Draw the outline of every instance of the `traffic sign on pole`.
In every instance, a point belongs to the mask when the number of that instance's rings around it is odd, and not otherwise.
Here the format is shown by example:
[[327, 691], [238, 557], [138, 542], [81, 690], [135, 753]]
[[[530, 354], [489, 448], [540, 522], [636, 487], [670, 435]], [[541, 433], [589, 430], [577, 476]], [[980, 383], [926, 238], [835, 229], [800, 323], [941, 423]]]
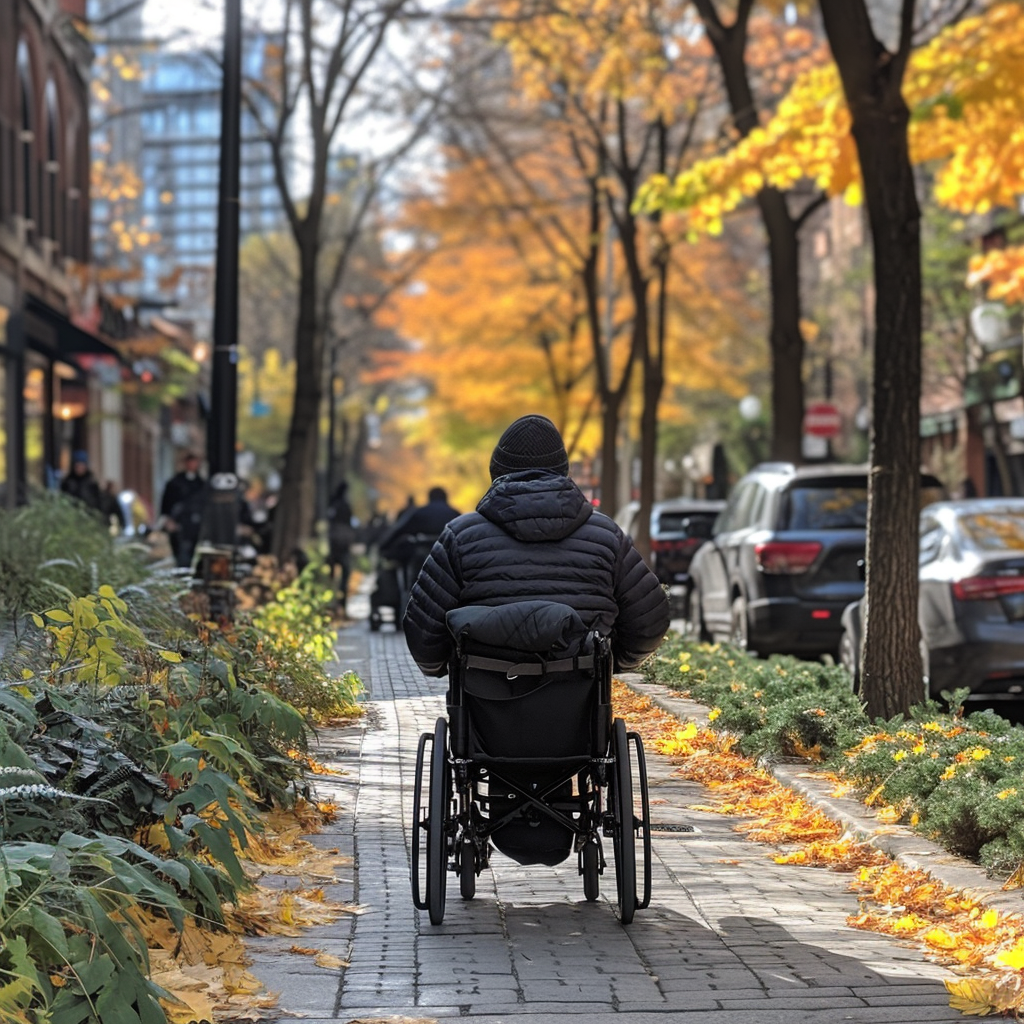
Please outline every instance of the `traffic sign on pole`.
[[806, 435], [828, 439], [838, 436], [842, 427], [842, 417], [836, 406], [830, 402], [815, 402], [806, 407], [803, 423], [803, 430]]

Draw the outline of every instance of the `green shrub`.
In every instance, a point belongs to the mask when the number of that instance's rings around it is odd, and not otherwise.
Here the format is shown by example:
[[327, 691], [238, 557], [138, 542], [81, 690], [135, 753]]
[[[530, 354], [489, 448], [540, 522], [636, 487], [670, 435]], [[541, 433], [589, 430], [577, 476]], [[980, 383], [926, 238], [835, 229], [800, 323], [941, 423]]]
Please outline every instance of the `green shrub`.
[[193, 621], [181, 609], [186, 586], [176, 572], [147, 565], [144, 548], [114, 542], [85, 508], [61, 498], [47, 497], [30, 508], [0, 515], [0, 759], [0, 1018], [13, 1024], [79, 1024], [88, 1020], [162, 1024], [165, 1018], [147, 974], [146, 949], [134, 921], [140, 909], [167, 916], [179, 929], [188, 916], [210, 927], [222, 920], [222, 908], [248, 883], [240, 859], [261, 807], [291, 803], [306, 787], [295, 751], [307, 748], [310, 722], [352, 710], [361, 685], [352, 672], [332, 681], [324, 669], [336, 639], [325, 612], [324, 585], [315, 572], [308, 573], [252, 621], [221, 630]]
[[326, 567], [321, 563], [311, 563], [292, 584], [279, 590], [271, 601], [256, 612], [249, 627], [237, 630], [237, 665], [240, 676], [254, 680], [309, 716], [315, 723], [353, 714], [363, 685], [352, 671], [333, 677], [324, 668], [334, 656], [334, 644], [338, 635], [331, 624], [334, 601]]
[[645, 667], [649, 678], [674, 688], [690, 692], [694, 699], [719, 710], [716, 726], [740, 734], [739, 748], [749, 755], [812, 756], [831, 761], [856, 739], [867, 720], [859, 701], [852, 693], [847, 676], [841, 668], [803, 661], [792, 657], [776, 656], [766, 661], [748, 657], [743, 651], [724, 645], [693, 644], [674, 633]]
[[166, 1017], [158, 1001], [160, 990], [147, 979], [148, 965], [146, 945], [134, 927], [132, 910], [139, 906], [161, 909], [181, 928], [185, 914], [174, 887], [188, 885], [189, 873], [185, 865], [157, 858], [137, 844], [107, 836], [87, 838], [66, 832], [54, 843], [3, 843], [0, 855], [0, 1020], [15, 1022], [47, 1021], [56, 1024], [89, 1020], [147, 1024], [163, 1024]]
[[118, 589], [153, 579], [146, 546], [112, 537], [96, 514], [81, 503], [59, 493], [47, 492], [26, 506], [13, 510], [0, 510], [0, 618], [13, 628], [26, 613], [42, 611], [71, 595], [80, 596], [97, 590], [102, 583]]
[[891, 807], [897, 817], [956, 854], [979, 862], [1001, 875], [1011, 874], [1024, 862], [1024, 729], [988, 710], [964, 715], [963, 703], [967, 690], [944, 695], [946, 708], [930, 700], [915, 707], [908, 716], [869, 723], [843, 669], [781, 657], [759, 660], [727, 646], [696, 644], [672, 634], [645, 668], [649, 679], [689, 692], [695, 700], [716, 709], [715, 726], [739, 734], [739, 749], [754, 756], [815, 756], [843, 775], [870, 805]]

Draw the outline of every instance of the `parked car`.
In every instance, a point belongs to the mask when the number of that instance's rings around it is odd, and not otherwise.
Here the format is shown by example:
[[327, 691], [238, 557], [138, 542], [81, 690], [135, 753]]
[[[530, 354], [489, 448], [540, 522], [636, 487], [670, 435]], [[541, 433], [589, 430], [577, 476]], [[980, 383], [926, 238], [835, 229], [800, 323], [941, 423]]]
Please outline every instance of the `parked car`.
[[[692, 632], [705, 639], [728, 641], [762, 655], [789, 653], [810, 657], [837, 653], [841, 634], [841, 615], [846, 607], [864, 596], [863, 566], [867, 515], [867, 467], [851, 465], [810, 465], [797, 467], [789, 463], [765, 463], [754, 468], [737, 483], [725, 508], [714, 524], [712, 539], [698, 550], [689, 567], [694, 586], [689, 615]], [[945, 496], [940, 482], [934, 476], [922, 475], [922, 506]]]
[[[711, 537], [714, 521], [727, 504], [722, 500], [687, 498], [675, 498], [657, 502], [652, 505], [650, 523], [651, 567], [663, 584], [670, 586], [676, 611], [685, 618], [688, 614], [691, 583], [689, 572], [691, 560], [702, 544]], [[616, 521], [630, 536], [635, 536], [636, 520], [639, 510], [639, 502], [629, 502], [616, 517]]]
[[[935, 503], [921, 510], [919, 560], [919, 609], [924, 675], [930, 696], [937, 697], [944, 691], [968, 686], [974, 699], [987, 701], [1021, 701], [1024, 696], [1024, 498], [979, 498]], [[861, 644], [863, 633], [863, 600], [856, 601], [843, 612], [839, 658], [856, 681], [859, 677]]]

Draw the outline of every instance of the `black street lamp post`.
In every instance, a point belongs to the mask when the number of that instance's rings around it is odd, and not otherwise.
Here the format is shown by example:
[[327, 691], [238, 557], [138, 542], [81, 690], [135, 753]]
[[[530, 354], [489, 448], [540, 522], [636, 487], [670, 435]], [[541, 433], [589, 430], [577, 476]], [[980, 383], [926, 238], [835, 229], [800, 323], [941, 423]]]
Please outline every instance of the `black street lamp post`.
[[[227, 594], [233, 586], [233, 553], [238, 522], [239, 483], [236, 470], [239, 245], [240, 231], [241, 84], [242, 33], [241, 24], [241, 0], [225, 0], [218, 211], [211, 393], [207, 437], [207, 454], [210, 484], [202, 535], [209, 548], [200, 569], [213, 605], [215, 593]], [[221, 610], [230, 613], [230, 598]]]

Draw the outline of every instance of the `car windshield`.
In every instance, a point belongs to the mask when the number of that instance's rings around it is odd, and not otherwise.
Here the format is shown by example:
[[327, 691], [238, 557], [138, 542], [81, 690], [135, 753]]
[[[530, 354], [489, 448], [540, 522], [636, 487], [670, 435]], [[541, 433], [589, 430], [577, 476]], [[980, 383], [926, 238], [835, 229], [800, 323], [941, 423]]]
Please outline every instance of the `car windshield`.
[[682, 533], [690, 536], [711, 537], [711, 526], [718, 512], [701, 513], [682, 511], [662, 511], [658, 517], [656, 529], [658, 533]]
[[1024, 551], [1024, 514], [999, 511], [963, 515], [958, 518], [963, 534], [974, 547], [986, 551]]
[[822, 481], [809, 481], [796, 484], [788, 490], [783, 508], [782, 529], [801, 530], [862, 529], [866, 527], [868, 498], [867, 487], [864, 482]]

